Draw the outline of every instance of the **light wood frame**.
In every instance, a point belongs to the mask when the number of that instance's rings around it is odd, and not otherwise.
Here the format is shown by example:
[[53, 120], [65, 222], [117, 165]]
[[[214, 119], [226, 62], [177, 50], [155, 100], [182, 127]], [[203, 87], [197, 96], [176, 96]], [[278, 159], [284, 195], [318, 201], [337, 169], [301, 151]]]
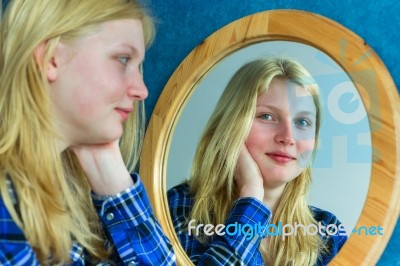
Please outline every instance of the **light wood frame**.
[[309, 12], [292, 10], [274, 10], [253, 14], [233, 22], [212, 34], [190, 53], [174, 72], [164, 89], [153, 112], [145, 137], [141, 160], [140, 172], [156, 216], [165, 232], [173, 244], [179, 266], [192, 264], [180, 245], [170, 218], [166, 193], [166, 165], [173, 132], [182, 111], [200, 79], [218, 63], [221, 59], [235, 51], [249, 45], [264, 41], [281, 40], [298, 42], [312, 46], [326, 53], [342, 67], [352, 80], [366, 106], [370, 124], [373, 149], [373, 156], [370, 186], [364, 207], [356, 226], [380, 226], [384, 228], [384, 236], [352, 235], [330, 265], [371, 265], [376, 263], [390, 238], [400, 212], [400, 139], [399, 135], [400, 125], [400, 102], [395, 85], [385, 66], [377, 55], [360, 37], [341, 25], [329, 19]]

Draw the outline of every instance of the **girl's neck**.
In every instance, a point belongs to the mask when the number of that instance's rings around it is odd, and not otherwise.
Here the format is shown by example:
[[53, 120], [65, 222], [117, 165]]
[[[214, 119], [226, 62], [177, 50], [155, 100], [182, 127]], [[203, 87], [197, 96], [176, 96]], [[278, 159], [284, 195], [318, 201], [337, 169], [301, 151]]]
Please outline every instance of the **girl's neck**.
[[277, 187], [268, 187], [264, 186], [264, 196], [263, 203], [269, 208], [272, 213], [276, 213], [275, 212], [276, 209], [283, 192], [286, 184], [283, 184]]

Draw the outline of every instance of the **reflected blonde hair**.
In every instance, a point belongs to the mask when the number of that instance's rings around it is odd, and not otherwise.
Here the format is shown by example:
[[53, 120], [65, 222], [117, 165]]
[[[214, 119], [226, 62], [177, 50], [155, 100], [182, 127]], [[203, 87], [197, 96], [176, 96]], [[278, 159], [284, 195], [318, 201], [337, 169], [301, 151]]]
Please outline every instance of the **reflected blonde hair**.
[[[193, 164], [189, 184], [191, 192], [194, 196], [195, 202], [188, 221], [194, 219], [199, 224], [223, 224], [239, 195], [234, 180], [234, 173], [240, 150], [249, 133], [256, 114], [256, 105], [258, 97], [267, 90], [273, 79], [284, 79], [298, 84], [307, 90], [312, 95], [317, 110], [316, 119], [315, 146], [316, 148], [321, 120], [321, 105], [318, 86], [309, 73], [299, 63], [288, 59], [276, 58], [274, 59], [258, 59], [250, 62], [241, 67], [233, 76], [227, 85], [207, 125], [198, 145]], [[299, 234], [295, 237], [287, 237], [284, 242], [280, 237], [269, 237], [269, 244], [261, 243], [260, 248], [264, 261], [269, 265], [314, 265], [321, 251], [325, 249], [318, 236], [306, 236]], [[311, 179], [311, 162], [299, 176], [287, 184], [272, 219], [273, 224], [280, 222], [289, 224], [300, 223], [305, 225], [312, 224], [317, 224], [307, 203], [307, 196]], [[208, 241], [203, 236], [198, 239], [203, 242]], [[316, 153], [314, 148], [313, 157]]]
[[[154, 34], [153, 20], [136, 0], [108, 0], [104, 1], [94, 0], [12, 0], [7, 8], [1, 25], [0, 84], [0, 190], [3, 199], [14, 220], [22, 230], [42, 264], [56, 264], [68, 262], [70, 250], [74, 241], [79, 243], [97, 260], [107, 259], [109, 252], [105, 245], [102, 233], [102, 227], [91, 200], [89, 184], [77, 159], [69, 149], [60, 154], [56, 145], [56, 137], [49, 97], [49, 86], [46, 75], [46, 63], [51, 57], [57, 44], [61, 41], [75, 39], [89, 33], [100, 23], [120, 19], [138, 19], [142, 21], [146, 46], [150, 44]], [[121, 151], [130, 172], [134, 169], [138, 161], [144, 130], [144, 102], [137, 102], [134, 107], [135, 112], [124, 125], [124, 133], [121, 139]], [[6, 175], [10, 178], [17, 193], [19, 212], [15, 207], [7, 190]], [[47, 43], [42, 65], [34, 60], [34, 51], [41, 43]]]

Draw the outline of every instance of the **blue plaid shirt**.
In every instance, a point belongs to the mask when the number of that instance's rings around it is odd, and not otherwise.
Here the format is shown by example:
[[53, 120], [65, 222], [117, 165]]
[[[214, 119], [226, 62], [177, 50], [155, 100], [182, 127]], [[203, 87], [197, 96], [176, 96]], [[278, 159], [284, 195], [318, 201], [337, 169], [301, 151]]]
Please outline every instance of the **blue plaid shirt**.
[[[105, 234], [113, 244], [115, 252], [110, 259], [117, 265], [175, 265], [175, 256], [171, 245], [169, 241], [165, 236], [159, 224], [155, 219], [143, 185], [138, 175], [134, 174], [132, 176], [134, 182], [133, 186], [114, 196], [99, 196], [92, 194], [93, 203], [103, 224]], [[15, 223], [12, 219], [1, 197], [0, 200], [0, 265], [6, 266], [11, 265], [40, 265], [34, 251], [27, 241], [22, 231]], [[79, 243], [75, 243], [70, 251], [71, 265], [94, 265], [89, 255]], [[9, 183], [9, 192], [15, 204], [17, 199], [16, 194], [10, 181]], [[98, 263], [97, 265], [111, 265], [111, 261]]]
[[[230, 234], [218, 235], [214, 234], [212, 240], [207, 244], [203, 244], [198, 241], [192, 232], [189, 236], [188, 229], [189, 222], [188, 218], [194, 204], [194, 197], [190, 194], [188, 185], [184, 183], [173, 188], [168, 191], [168, 197], [170, 212], [176, 233], [184, 250], [195, 265], [265, 265], [262, 258], [259, 248], [262, 238], [261, 236], [255, 234], [252, 238], [239, 234]], [[272, 215], [268, 208], [261, 202], [253, 198], [241, 198], [236, 201], [225, 222], [226, 226], [237, 223], [243, 225], [245, 224], [254, 228], [269, 225]], [[347, 235], [343, 236], [338, 234], [331, 236], [327, 235], [320, 238], [325, 241], [329, 252], [325, 253], [320, 256], [316, 265], [326, 265], [337, 253], [347, 239]], [[321, 222], [323, 225], [334, 224], [338, 226], [340, 223], [336, 217], [331, 213], [314, 207], [310, 207], [317, 222]]]

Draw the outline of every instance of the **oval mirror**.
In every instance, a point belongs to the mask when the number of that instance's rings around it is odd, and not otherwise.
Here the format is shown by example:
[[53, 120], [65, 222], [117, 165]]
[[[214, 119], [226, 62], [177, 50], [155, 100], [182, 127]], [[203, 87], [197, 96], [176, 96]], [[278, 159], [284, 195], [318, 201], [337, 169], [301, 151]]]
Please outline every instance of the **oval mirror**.
[[335, 214], [346, 227], [354, 228], [364, 205], [370, 182], [372, 153], [371, 136], [367, 113], [356, 88], [349, 77], [334, 60], [321, 51], [311, 46], [291, 41], [266, 41], [250, 45], [238, 50], [222, 59], [198, 82], [193, 93], [189, 99], [178, 120], [172, 138], [167, 163], [166, 186], [167, 190], [179, 184], [189, 177], [192, 163], [198, 142], [209, 118], [223, 91], [234, 72], [247, 62], [258, 58], [281, 57], [294, 59], [307, 69], [319, 85], [323, 102], [323, 120], [319, 136], [319, 145], [313, 167], [313, 182], [311, 186], [309, 204], [330, 211]]
[[[357, 265], [365, 263], [371, 264], [377, 261], [391, 235], [399, 212], [399, 142], [397, 137], [399, 129], [399, 101], [395, 86], [387, 70], [376, 54], [356, 35], [342, 26], [328, 19], [308, 12], [288, 10], [276, 10], [258, 13], [238, 20], [222, 28], [210, 36], [187, 56], [173, 74], [162, 93], [153, 112], [146, 134], [141, 160], [148, 163], [141, 165], [140, 171], [157, 217], [173, 244], [180, 264], [187, 265], [191, 262], [181, 247], [175, 234], [168, 209], [166, 190], [183, 180], [174, 178], [187, 178], [195, 147], [200, 135], [183, 138], [179, 136], [190, 128], [199, 134], [218, 99], [226, 82], [237, 68], [245, 62], [258, 57], [279, 56], [294, 58], [305, 66], [315, 78], [320, 87], [325, 106], [320, 145], [314, 167], [313, 187], [310, 197], [311, 205], [332, 211], [350, 228], [364, 226], [382, 226], [385, 235], [379, 237], [367, 234], [351, 236], [330, 265]], [[196, 120], [196, 127], [188, 118], [194, 113], [204, 115]], [[222, 77], [221, 86], [213, 82], [213, 86], [207, 86], [208, 80], [216, 81], [215, 76]], [[208, 108], [204, 109], [204, 98], [199, 112], [198, 100], [206, 96]], [[187, 161], [183, 164], [179, 155]], [[181, 167], [173, 167], [177, 161]]]

